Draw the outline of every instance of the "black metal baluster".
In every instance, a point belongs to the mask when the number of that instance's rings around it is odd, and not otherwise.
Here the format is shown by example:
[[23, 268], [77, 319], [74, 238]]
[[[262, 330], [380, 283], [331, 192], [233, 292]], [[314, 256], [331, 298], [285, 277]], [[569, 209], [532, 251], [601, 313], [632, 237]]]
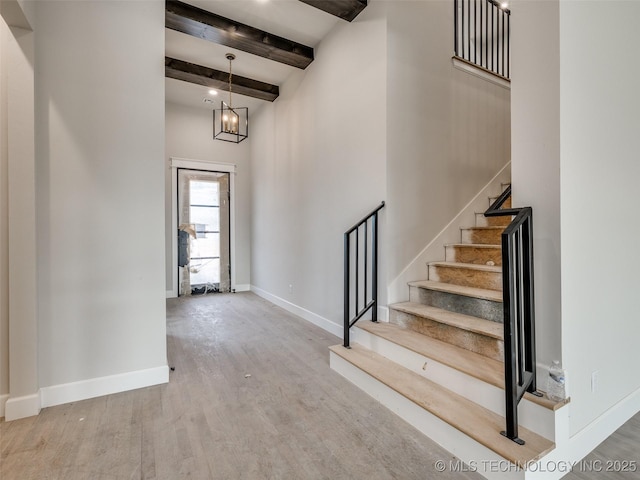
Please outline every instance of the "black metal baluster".
[[491, 70], [495, 72], [494, 50], [495, 36], [494, 25], [495, 7], [492, 3], [491, 5]]
[[356, 315], [359, 311], [359, 272], [360, 268], [359, 255], [360, 246], [359, 239], [359, 226], [355, 232], [356, 237], [355, 246], [356, 244], [355, 253], [355, 309]]
[[505, 14], [503, 10], [501, 14], [502, 20], [502, 28], [500, 37], [501, 41], [502, 52], [501, 73], [504, 77], [505, 67], [505, 43], [504, 39], [505, 31]]
[[377, 312], [378, 286], [377, 282], [378, 274], [377, 276], [378, 258], [378, 213], [376, 212], [372, 219], [372, 258], [372, 298], [373, 302], [372, 321], [377, 323]]
[[470, 61], [471, 59], [471, 4], [471, 0], [466, 0], [468, 1], [467, 10], [468, 15], [467, 28], [467, 47], [468, 57], [464, 57]]
[[507, 45], [507, 66], [506, 77], [510, 79], [510, 14], [507, 14], [507, 35], [506, 39]]
[[474, 0], [474, 12], [473, 17], [474, 47], [474, 63], [478, 64], [477, 63], [477, 0]]
[[488, 54], [489, 32], [489, 3], [485, 4], [485, 26], [484, 30], [485, 34], [485, 65], [483, 65], [487, 68], [489, 67]]
[[504, 272], [511, 272], [503, 277], [504, 340], [505, 352], [505, 386], [506, 420], [506, 431], [501, 433], [508, 438], [513, 439], [517, 437], [518, 426], [517, 423], [517, 386], [515, 380], [515, 373], [516, 369], [514, 353], [516, 348], [513, 328], [513, 316], [514, 310], [512, 304], [513, 293], [514, 289], [512, 273], [513, 258], [512, 245], [512, 239], [506, 234], [502, 234], [503, 268]]
[[[480, 29], [480, 66], [483, 66], [483, 45], [484, 41], [483, 26], [483, 3], [481, 3], [480, 6], [480, 23], [479, 21]], [[485, 0], [484, 4], [486, 7], [486, 0]]]
[[367, 296], [368, 284], [368, 274], [367, 276], [368, 267], [368, 222], [365, 222], [364, 227], [364, 283], [363, 281], [364, 289], [364, 305], [367, 305], [368, 301], [367, 302], [368, 294]]
[[343, 343], [344, 347], [350, 348], [350, 340], [349, 336], [350, 328], [350, 284], [350, 233], [345, 233], [344, 236], [344, 300], [343, 311], [344, 315], [343, 320], [344, 324]]
[[458, 46], [458, 0], [454, 0], [454, 54], [459, 57]]
[[536, 369], [535, 314], [534, 279], [533, 260], [534, 259], [533, 244], [533, 219], [531, 208], [529, 214], [524, 225], [524, 239], [523, 246], [526, 250], [523, 254], [526, 261], [526, 272], [524, 289], [526, 293], [525, 298], [525, 309], [526, 315], [525, 330], [528, 339], [526, 365], [528, 371], [533, 372], [531, 383], [527, 391], [542, 396], [537, 392]]

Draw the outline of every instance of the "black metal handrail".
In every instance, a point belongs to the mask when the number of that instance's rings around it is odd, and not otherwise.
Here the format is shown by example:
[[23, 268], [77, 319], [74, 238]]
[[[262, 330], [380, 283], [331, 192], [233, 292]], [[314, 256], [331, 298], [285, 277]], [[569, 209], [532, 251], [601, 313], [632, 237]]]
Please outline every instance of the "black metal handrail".
[[534, 295], [532, 213], [532, 207], [504, 209], [500, 208], [511, 195], [510, 185], [496, 200], [485, 213], [486, 217], [503, 216], [516, 216], [501, 234], [502, 254], [504, 329], [505, 398], [506, 402], [506, 429], [502, 434], [517, 443], [523, 445], [524, 441], [518, 437], [518, 417], [517, 406], [526, 391], [541, 397], [536, 388], [535, 316], [534, 305]]
[[[376, 322], [377, 318], [378, 278], [377, 280], [378, 264], [378, 213], [385, 205], [384, 200], [379, 206], [348, 230], [344, 234], [344, 347], [350, 348], [350, 328], [372, 308], [372, 321]], [[354, 262], [351, 261], [351, 238], [355, 237], [354, 256]], [[352, 286], [353, 286], [353, 299], [355, 315], [351, 317]], [[361, 269], [365, 280], [360, 284], [360, 273]], [[354, 281], [352, 285], [351, 271], [355, 272]], [[362, 242], [360, 235], [361, 230], [364, 234]], [[364, 307], [360, 308], [360, 298]], [[369, 229], [371, 229], [371, 236], [369, 239]]]
[[454, 51], [456, 56], [466, 61], [507, 79], [510, 79], [510, 10], [494, 0], [454, 0]]

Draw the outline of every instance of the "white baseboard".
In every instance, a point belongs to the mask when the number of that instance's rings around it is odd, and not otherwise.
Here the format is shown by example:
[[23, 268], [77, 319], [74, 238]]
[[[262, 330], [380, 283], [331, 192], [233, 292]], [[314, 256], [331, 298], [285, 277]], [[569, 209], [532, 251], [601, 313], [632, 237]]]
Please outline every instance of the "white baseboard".
[[87, 399], [165, 383], [169, 382], [169, 366], [164, 366], [142, 370], [113, 375], [64, 384], [41, 388], [41, 404], [43, 408]]
[[251, 291], [251, 285], [249, 284], [241, 284], [235, 286], [235, 291], [238, 292], [242, 292]]
[[7, 394], [3, 394], [5, 395], [0, 395], [0, 418], [3, 418], [5, 415], [5, 405], [8, 399], [9, 399], [9, 395]]
[[310, 311], [285, 300], [255, 286], [251, 284], [251, 291], [255, 293], [261, 297], [282, 308], [339, 337], [342, 338], [343, 334], [343, 326], [335, 323]]
[[[574, 472], [580, 472], [582, 467], [580, 461], [632, 417], [640, 411], [640, 389], [638, 389], [610, 409], [586, 427], [572, 436], [565, 442], [557, 442], [557, 448], [547, 456], [540, 461], [539, 474], [528, 477], [534, 480], [552, 480], [562, 476], [548, 476], [548, 466], [564, 466], [568, 469], [571, 465]], [[606, 464], [602, 463], [602, 473], [606, 468]], [[612, 461], [625, 459], [611, 459]], [[571, 407], [572, 402], [566, 406]], [[568, 416], [565, 422], [569, 422]]]
[[4, 411], [5, 421], [11, 421], [33, 416], [38, 415], [42, 407], [41, 402], [41, 392], [36, 392], [38, 393], [19, 397], [4, 396], [8, 397], [4, 403]]
[[377, 307], [378, 315], [378, 321], [385, 322], [389, 322], [389, 308], [386, 306], [379, 306]]
[[167, 290], [166, 293], [166, 298], [175, 298], [178, 296], [176, 291], [172, 290]]

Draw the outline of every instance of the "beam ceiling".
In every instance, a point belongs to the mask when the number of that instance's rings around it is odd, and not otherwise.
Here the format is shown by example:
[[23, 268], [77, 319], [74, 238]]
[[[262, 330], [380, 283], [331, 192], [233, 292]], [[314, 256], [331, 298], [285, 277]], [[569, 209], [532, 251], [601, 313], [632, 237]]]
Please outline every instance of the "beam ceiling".
[[367, 0], [299, 0], [302, 2], [345, 20], [350, 22], [357, 17], [357, 16], [367, 5]]
[[278, 62], [299, 68], [304, 69], [313, 61], [314, 55], [312, 48], [215, 14], [210, 12], [176, 0], [166, 0], [165, 26], [170, 29], [253, 54]]
[[[227, 92], [229, 91], [228, 81], [229, 73], [213, 69], [203, 66], [168, 57], [165, 57], [165, 76], [171, 78], [188, 82]], [[245, 77], [234, 75], [232, 77], [232, 92], [238, 94], [273, 102], [279, 95], [279, 86], [270, 84]]]

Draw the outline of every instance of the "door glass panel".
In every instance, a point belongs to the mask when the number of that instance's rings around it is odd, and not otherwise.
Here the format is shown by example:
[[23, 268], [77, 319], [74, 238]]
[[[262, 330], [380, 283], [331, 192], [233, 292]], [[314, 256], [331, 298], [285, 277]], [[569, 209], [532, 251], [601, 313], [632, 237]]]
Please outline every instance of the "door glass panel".
[[190, 269], [191, 285], [196, 288], [201, 285], [211, 285], [212, 288], [217, 289], [220, 281], [220, 262], [218, 257], [217, 259], [203, 260], [192, 259]]
[[203, 237], [195, 239], [191, 239], [191, 258], [193, 259], [197, 258], [220, 257], [219, 233], [206, 233]]
[[179, 230], [188, 233], [188, 241], [182, 242], [181, 247], [187, 252], [179, 252], [179, 256], [182, 260], [179, 265], [179, 295], [217, 291], [230, 291], [229, 248], [229, 174], [225, 173], [192, 171], [180, 169], [178, 173], [178, 216]]
[[196, 205], [219, 206], [219, 185], [217, 181], [210, 181], [190, 180], [190, 200], [191, 205]]
[[[199, 224], [207, 226], [202, 230], [211, 231], [219, 231], [220, 226], [219, 215], [219, 207], [197, 206], [190, 206], [190, 223], [195, 224]], [[199, 227], [197, 230], [201, 230]]]

